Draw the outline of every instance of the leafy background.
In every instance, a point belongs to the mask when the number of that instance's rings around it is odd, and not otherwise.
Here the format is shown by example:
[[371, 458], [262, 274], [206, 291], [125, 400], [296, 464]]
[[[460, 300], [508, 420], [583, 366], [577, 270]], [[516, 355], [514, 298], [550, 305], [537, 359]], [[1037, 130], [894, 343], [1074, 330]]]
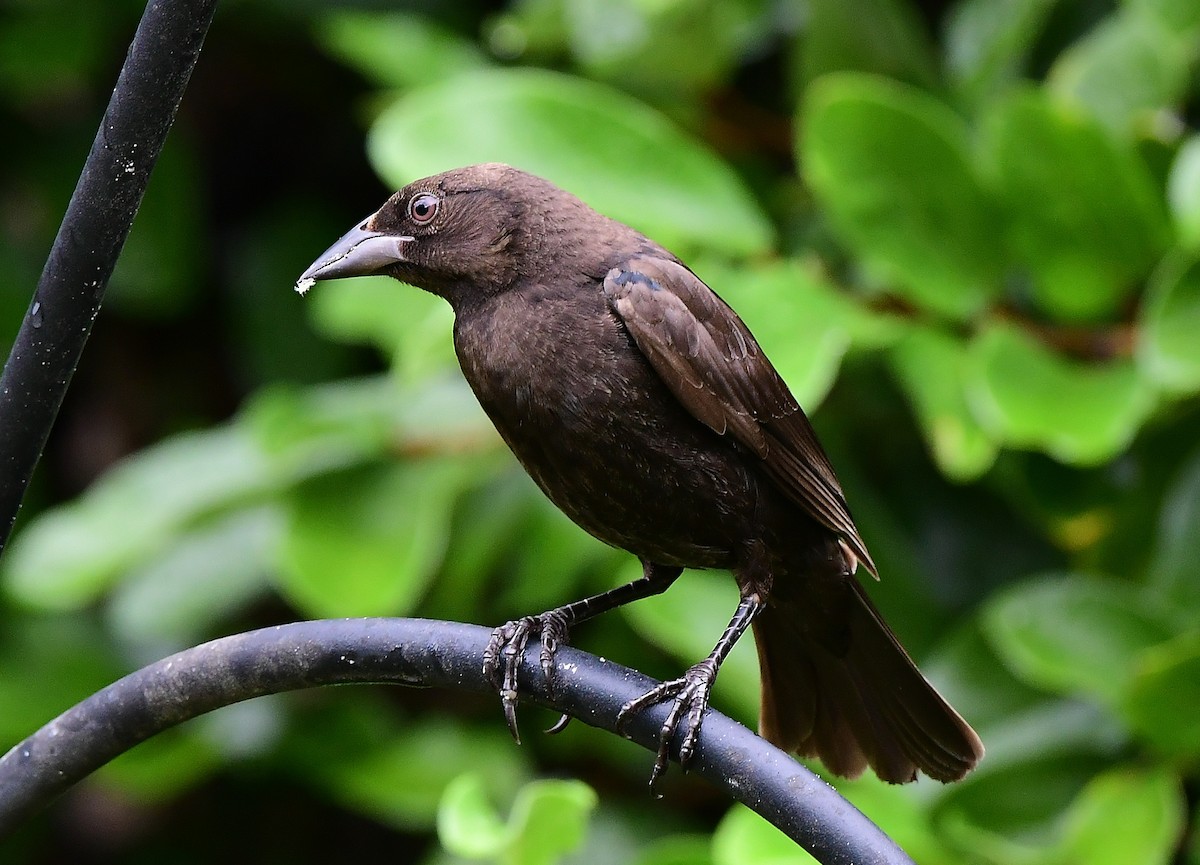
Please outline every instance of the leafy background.
[[[0, 748], [126, 671], [203, 639], [304, 616], [413, 615], [495, 623], [617, 584], [636, 565], [585, 536], [547, 505], [502, 448], [455, 371], [442, 302], [382, 279], [326, 284], [302, 301], [289, 290], [296, 276], [331, 240], [409, 179], [456, 164], [502, 159], [542, 174], [670, 245], [741, 312], [812, 414], [884, 577], [872, 593], [925, 669], [983, 735], [989, 756], [965, 783], [890, 788], [868, 778], [838, 786], [922, 863], [1200, 863], [1196, 827], [1200, 744], [1200, 7], [1192, 0], [539, 0], [374, 4], [229, 0], [221, 9], [8, 551], [0, 565]], [[2, 859], [21, 863], [299, 861], [370, 854], [431, 865], [469, 861], [740, 865], [810, 861], [756, 817], [673, 771], [660, 802], [647, 798], [648, 754], [577, 724], [553, 739], [534, 732], [552, 720], [527, 709], [525, 745], [507, 740], [497, 702], [441, 692], [356, 687], [262, 699], [223, 710], [142, 745], [72, 792], [7, 843]], [[141, 10], [136, 0], [9, 1], [0, 7], [0, 320], [15, 333]], [[707, 653], [735, 602], [731, 579], [697, 571], [663, 595], [579, 629], [578, 645], [663, 677]], [[753, 724], [758, 695], [753, 650], [740, 646], [717, 685], [717, 707]]]

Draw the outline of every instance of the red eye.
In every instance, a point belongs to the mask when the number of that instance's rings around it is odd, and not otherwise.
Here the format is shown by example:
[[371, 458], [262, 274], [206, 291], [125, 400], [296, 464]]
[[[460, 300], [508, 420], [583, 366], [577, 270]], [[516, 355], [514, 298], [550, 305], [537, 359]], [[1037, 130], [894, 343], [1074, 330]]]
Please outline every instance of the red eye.
[[410, 219], [417, 224], [425, 224], [429, 222], [436, 216], [441, 201], [435, 194], [425, 193], [416, 196], [410, 200], [407, 211]]

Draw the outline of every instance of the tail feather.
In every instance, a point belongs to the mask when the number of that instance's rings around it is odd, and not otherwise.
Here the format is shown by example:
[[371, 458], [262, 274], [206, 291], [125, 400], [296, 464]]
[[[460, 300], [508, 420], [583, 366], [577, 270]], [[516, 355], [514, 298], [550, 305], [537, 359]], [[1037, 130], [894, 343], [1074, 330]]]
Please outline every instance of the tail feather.
[[[803, 598], [785, 598], [768, 606], [754, 623], [763, 683], [760, 731], [766, 739], [787, 750], [820, 759], [832, 773], [856, 778], [869, 765], [885, 782], [902, 783], [915, 779], [918, 770], [940, 781], [958, 780], [971, 770], [983, 755], [983, 746], [975, 732], [923, 677], [854, 579], [843, 581], [837, 604], [818, 603], [806, 611]], [[826, 617], [834, 609], [838, 622], [805, 620], [804, 615]]]

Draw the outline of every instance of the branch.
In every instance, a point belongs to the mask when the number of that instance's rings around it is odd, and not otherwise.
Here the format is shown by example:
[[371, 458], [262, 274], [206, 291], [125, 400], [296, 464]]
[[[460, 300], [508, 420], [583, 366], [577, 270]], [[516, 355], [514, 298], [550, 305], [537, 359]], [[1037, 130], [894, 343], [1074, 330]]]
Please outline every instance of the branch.
[[[121, 679], [62, 714], [0, 758], [0, 835], [7, 834], [62, 792], [111, 759], [158, 732], [216, 708], [257, 696], [328, 684], [375, 683], [444, 687], [494, 694], [482, 672], [481, 657], [491, 631], [478, 626], [414, 619], [353, 619], [297, 623], [230, 636], [176, 654]], [[692, 769], [773, 823], [823, 863], [913, 864], [895, 843], [821, 779], [741, 725], [712, 710], [705, 719]], [[566, 646], [559, 650], [555, 695], [547, 693], [536, 652], [529, 652], [521, 671], [523, 698], [613, 732], [619, 707], [658, 683], [639, 673]], [[654, 752], [668, 705], [660, 705], [630, 718], [624, 734]]]
[[193, 69], [216, 6], [216, 0], [149, 0], [100, 126], [0, 380], [0, 552], [6, 544], [21, 503], [101, 305], [104, 292]]

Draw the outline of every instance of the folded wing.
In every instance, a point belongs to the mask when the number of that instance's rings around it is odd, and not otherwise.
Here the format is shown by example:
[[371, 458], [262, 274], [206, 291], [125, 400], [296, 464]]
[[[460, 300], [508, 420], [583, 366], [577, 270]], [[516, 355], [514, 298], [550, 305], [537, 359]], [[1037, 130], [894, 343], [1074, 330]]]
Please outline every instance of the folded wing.
[[838, 535], [872, 575], [877, 571], [850, 515], [838, 480], [803, 411], [738, 315], [685, 266], [666, 258], [640, 256], [607, 273], [603, 286], [609, 305], [624, 324], [640, 351], [682, 404], [699, 420], [721, 435], [730, 435], [762, 459], [765, 469], [777, 486], [816, 520]]

